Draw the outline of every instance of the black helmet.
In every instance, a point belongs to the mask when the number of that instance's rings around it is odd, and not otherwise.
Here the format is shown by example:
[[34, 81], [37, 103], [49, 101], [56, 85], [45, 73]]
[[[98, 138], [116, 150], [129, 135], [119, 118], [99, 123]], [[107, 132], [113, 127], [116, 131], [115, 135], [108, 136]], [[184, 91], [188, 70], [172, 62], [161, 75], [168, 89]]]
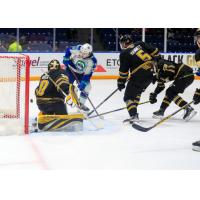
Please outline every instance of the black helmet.
[[194, 42], [197, 43], [198, 43], [198, 38], [200, 38], [200, 28], [198, 28], [194, 34]]
[[200, 28], [198, 28], [194, 34], [194, 36], [200, 36]]
[[49, 64], [48, 65], [48, 71], [55, 70], [60, 70], [61, 68], [61, 66], [58, 60], [51, 60]]
[[127, 35], [123, 35], [119, 37], [119, 41], [121, 49], [126, 49], [129, 45], [133, 43], [133, 41], [131, 35], [125, 34]]

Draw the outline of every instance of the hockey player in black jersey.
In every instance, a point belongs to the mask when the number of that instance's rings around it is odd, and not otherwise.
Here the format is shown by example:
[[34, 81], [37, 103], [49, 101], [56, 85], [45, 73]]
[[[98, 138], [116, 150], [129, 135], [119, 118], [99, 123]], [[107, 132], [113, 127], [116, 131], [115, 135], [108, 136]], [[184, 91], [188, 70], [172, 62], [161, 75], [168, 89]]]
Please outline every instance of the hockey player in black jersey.
[[83, 121], [83, 117], [82, 114], [74, 115], [68, 115], [66, 104], [66, 100], [69, 94], [73, 96], [73, 103], [78, 104], [77, 96], [75, 94], [73, 85], [69, 84], [69, 80], [64, 70], [61, 69], [61, 66], [58, 60], [52, 60], [48, 65], [48, 71], [41, 76], [39, 84], [35, 91], [37, 105], [40, 111], [40, 112], [37, 118], [38, 122], [38, 128], [41, 130], [48, 131], [53, 130], [62, 129], [68, 125], [72, 122], [79, 121]]
[[[199, 69], [199, 71], [197, 73], [198, 76], [200, 76], [200, 27], [195, 33], [194, 37], [196, 44], [197, 42], [198, 49], [195, 54], [195, 58], [197, 66]], [[199, 104], [200, 102], [200, 88], [197, 88], [193, 97], [194, 104]], [[192, 144], [192, 149], [195, 151], [199, 151], [200, 153], [200, 140], [198, 141], [197, 141]]]
[[[130, 35], [125, 35], [120, 37], [120, 46], [122, 50], [120, 54], [120, 60], [119, 77], [117, 81], [118, 87], [120, 91], [126, 87], [124, 97], [124, 101], [126, 104], [128, 112], [130, 116], [130, 119], [123, 121], [132, 123], [133, 121], [137, 121], [138, 119], [137, 107], [139, 103], [141, 95], [150, 84], [153, 78], [153, 68], [154, 58], [159, 56], [159, 50], [143, 42], [138, 42], [134, 43]], [[128, 79], [127, 86], [124, 85]]]
[[[161, 118], [165, 115], [164, 114], [165, 111], [173, 100], [177, 106], [182, 107], [184, 106], [188, 103], [177, 94], [182, 93], [183, 93], [186, 88], [190, 85], [191, 85], [194, 80], [194, 77], [192, 68], [182, 63], [177, 64], [177, 63], [163, 59], [158, 59], [155, 63], [156, 72], [156, 76], [158, 84], [153, 93], [150, 93], [150, 95], [149, 99], [152, 104], [157, 102], [156, 98], [159, 93], [164, 90], [165, 86], [165, 83], [172, 81], [174, 81], [173, 82], [166, 91], [166, 93], [159, 110], [153, 113], [153, 117], [156, 118]], [[197, 112], [190, 106], [189, 106], [184, 109], [185, 112], [183, 118], [185, 121], [189, 121]]]
[[64, 102], [65, 98], [65, 97], [62, 92], [58, 89], [54, 83], [55, 82], [68, 96], [69, 92], [69, 82], [68, 78], [64, 72], [61, 68], [59, 61], [55, 60], [52, 60], [48, 65], [48, 72], [43, 74], [40, 79], [39, 85], [38, 86], [35, 91], [36, 99], [38, 107], [41, 112], [45, 114], [67, 114], [66, 106]]

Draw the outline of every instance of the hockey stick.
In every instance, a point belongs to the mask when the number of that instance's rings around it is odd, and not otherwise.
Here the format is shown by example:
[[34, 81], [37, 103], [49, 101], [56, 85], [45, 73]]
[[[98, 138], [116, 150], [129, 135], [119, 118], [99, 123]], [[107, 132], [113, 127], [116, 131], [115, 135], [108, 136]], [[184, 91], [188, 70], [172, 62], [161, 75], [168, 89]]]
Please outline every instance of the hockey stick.
[[[97, 105], [95, 109], [99, 108], [103, 103], [104, 103], [112, 96], [118, 91], [118, 88], [116, 89], [107, 97], [100, 103]], [[96, 111], [94, 110], [93, 110], [89, 112], [88, 115], [89, 116], [94, 112]], [[94, 117], [94, 116], [93, 115], [93, 117]]]
[[156, 123], [154, 125], [147, 128], [139, 125], [140, 124], [135, 124], [137, 123], [133, 122], [132, 127], [139, 131], [143, 132], [147, 132], [157, 126], [161, 124], [166, 121], [179, 112], [187, 107], [194, 102], [192, 100], [191, 102], [182, 107], [171, 114], [165, 117]]
[[[87, 99], [88, 97], [88, 100], [90, 103], [93, 109], [96, 113], [99, 118], [102, 119], [102, 118], [97, 111], [89, 97], [88, 95]], [[77, 83], [79, 84], [80, 83], [77, 77], [73, 71], [74, 70], [71, 70], [70, 66], [69, 68], [73, 75], [76, 80]], [[81, 92], [86, 93], [84, 91]]]
[[[88, 122], [89, 120], [91, 124], [98, 130], [104, 128], [101, 126], [97, 126], [95, 123], [91, 122], [93, 121], [89, 119], [88, 116], [83, 113], [80, 108], [78, 104], [77, 107], [79, 111], [79, 112], [83, 114], [86, 120], [87, 118]], [[60, 88], [60, 86], [56, 84], [56, 83], [46, 72], [45, 75], [48, 76], [49, 80], [54, 84], [57, 89], [58, 87], [61, 92], [62, 92], [65, 97], [67, 97], [67, 94], [61, 89], [63, 88]]]
[[[111, 111], [105, 112], [100, 114], [100, 116], [108, 114], [119, 111], [126, 109], [128, 107], [125, 107], [117, 109]], [[145, 104], [150, 102], [151, 101], [147, 101], [137, 104], [140, 105]], [[94, 118], [98, 116], [96, 115], [92, 116], [88, 118]]]
[[194, 73], [190, 74], [180, 77], [179, 80], [185, 78], [189, 77], [196, 74], [197, 73]]

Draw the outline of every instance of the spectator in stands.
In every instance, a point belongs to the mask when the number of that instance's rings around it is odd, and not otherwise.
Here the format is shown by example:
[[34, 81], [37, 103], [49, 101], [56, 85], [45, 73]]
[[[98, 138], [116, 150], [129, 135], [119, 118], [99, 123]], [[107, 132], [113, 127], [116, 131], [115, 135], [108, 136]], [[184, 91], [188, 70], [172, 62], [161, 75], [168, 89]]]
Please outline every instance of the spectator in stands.
[[6, 52], [7, 50], [4, 46], [1, 40], [0, 41], [0, 52]]
[[8, 48], [8, 52], [22, 52], [23, 50], [22, 49], [22, 45], [21, 47], [20, 43], [18, 43], [15, 37], [12, 37], [11, 40], [10, 44]]

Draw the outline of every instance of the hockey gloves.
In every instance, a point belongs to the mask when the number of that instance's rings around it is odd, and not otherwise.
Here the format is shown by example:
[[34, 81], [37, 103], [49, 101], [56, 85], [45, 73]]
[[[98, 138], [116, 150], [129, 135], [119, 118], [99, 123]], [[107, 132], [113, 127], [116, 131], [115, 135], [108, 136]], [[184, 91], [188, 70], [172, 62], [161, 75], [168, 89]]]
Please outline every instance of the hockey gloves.
[[198, 69], [198, 71], [196, 73], [197, 76], [200, 76], [200, 69]]
[[79, 90], [82, 91], [84, 90], [88, 83], [84, 81], [81, 81], [78, 86]]
[[194, 104], [196, 105], [196, 104], [200, 103], [200, 89], [196, 89], [195, 93], [193, 97]]
[[157, 102], [157, 97], [156, 99], [157, 95], [154, 93], [150, 93], [149, 100], [151, 104], [153, 104]]
[[124, 79], [118, 78], [117, 83], [118, 90], [121, 91], [125, 88], [126, 79]]

